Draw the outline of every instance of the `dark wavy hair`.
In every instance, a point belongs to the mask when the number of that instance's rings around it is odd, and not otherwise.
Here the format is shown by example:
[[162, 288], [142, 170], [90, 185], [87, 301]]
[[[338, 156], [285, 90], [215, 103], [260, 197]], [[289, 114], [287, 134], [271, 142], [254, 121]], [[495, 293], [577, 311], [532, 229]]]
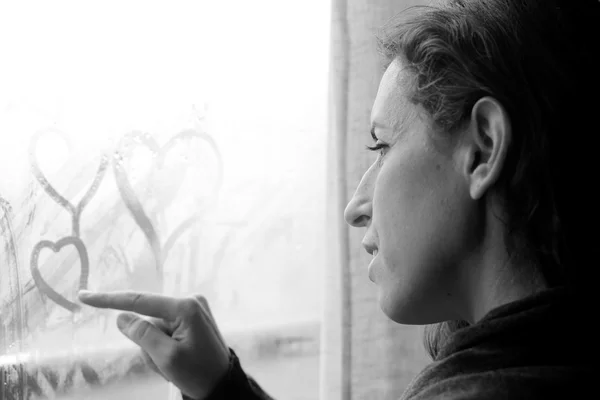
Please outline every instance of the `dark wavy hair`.
[[[594, 211], [596, 198], [590, 189], [597, 178], [600, 149], [597, 145], [600, 86], [600, 65], [596, 61], [600, 40], [600, 6], [597, 0], [452, 0], [439, 5], [411, 7], [392, 19], [378, 35], [379, 49], [388, 64], [401, 56], [415, 79], [409, 100], [424, 107], [444, 135], [452, 136], [469, 117], [473, 106], [482, 96], [491, 96], [501, 103], [509, 115], [513, 136], [502, 173], [493, 189], [500, 194], [507, 212], [507, 233], [505, 239], [510, 257], [529, 260], [550, 287], [564, 286], [581, 296], [581, 307], [591, 306], [595, 282], [598, 217]], [[424, 327], [425, 348], [434, 360], [448, 335], [468, 325], [465, 321], [447, 321]]]

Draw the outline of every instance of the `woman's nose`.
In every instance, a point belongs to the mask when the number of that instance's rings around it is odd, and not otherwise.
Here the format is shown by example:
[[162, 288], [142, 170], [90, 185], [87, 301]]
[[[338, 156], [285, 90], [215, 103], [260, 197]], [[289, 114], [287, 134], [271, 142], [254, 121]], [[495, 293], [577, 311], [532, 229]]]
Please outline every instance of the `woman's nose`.
[[344, 214], [344, 218], [349, 225], [356, 227], [363, 227], [367, 225], [372, 216], [372, 202], [369, 196], [368, 196], [359, 188], [351, 199], [346, 208]]

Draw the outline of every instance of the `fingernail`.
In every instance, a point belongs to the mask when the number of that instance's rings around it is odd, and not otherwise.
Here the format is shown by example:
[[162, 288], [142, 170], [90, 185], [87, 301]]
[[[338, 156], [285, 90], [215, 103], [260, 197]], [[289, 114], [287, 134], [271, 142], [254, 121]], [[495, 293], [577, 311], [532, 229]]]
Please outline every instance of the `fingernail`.
[[117, 325], [119, 329], [122, 329], [129, 325], [135, 318], [132, 314], [125, 313], [121, 313], [117, 318]]

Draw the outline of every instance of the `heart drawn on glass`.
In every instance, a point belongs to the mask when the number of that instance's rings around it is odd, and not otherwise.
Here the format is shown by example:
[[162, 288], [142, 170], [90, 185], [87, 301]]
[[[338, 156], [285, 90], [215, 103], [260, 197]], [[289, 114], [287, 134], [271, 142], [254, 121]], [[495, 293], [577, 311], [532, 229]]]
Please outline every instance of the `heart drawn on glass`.
[[78, 311], [80, 306], [69, 300], [52, 288], [45, 280], [42, 276], [39, 269], [38, 264], [39, 255], [42, 249], [47, 248], [51, 250], [55, 253], [59, 252], [62, 248], [68, 245], [73, 245], [79, 253], [81, 268], [78, 290], [87, 289], [89, 273], [89, 261], [87, 252], [84, 243], [78, 237], [70, 236], [61, 239], [56, 243], [44, 240], [37, 243], [33, 250], [32, 254], [30, 267], [33, 279], [39, 290], [58, 305], [72, 312]]
[[62, 196], [49, 182], [39, 166], [36, 154], [39, 139], [45, 134], [50, 133], [54, 133], [60, 136], [68, 143], [68, 139], [63, 132], [55, 129], [47, 129], [49, 130], [39, 131], [32, 136], [29, 148], [29, 159], [32, 172], [35, 177], [49, 196], [60, 205], [71, 213], [73, 226], [73, 236], [79, 236], [79, 218], [83, 210], [95, 194], [105, 174], [108, 163], [108, 159], [104, 154], [101, 158], [100, 164], [97, 171], [94, 179], [88, 190], [76, 206], [75, 206], [67, 199]]
[[[152, 136], [138, 131], [133, 132], [123, 137], [113, 159], [113, 169], [117, 185], [122, 198], [135, 221], [146, 237], [151, 247], [156, 263], [156, 271], [161, 282], [163, 277], [163, 265], [169, 252], [178, 238], [188, 229], [201, 219], [198, 215], [194, 215], [180, 223], [168, 237], [163, 246], [152, 222], [145, 210], [132, 185], [124, 165], [124, 161], [129, 159], [135, 147], [142, 146], [151, 151], [156, 158], [152, 167], [154, 169], [163, 167], [168, 153], [177, 146], [194, 139], [200, 140], [208, 144], [216, 156], [218, 164], [217, 177], [214, 189], [216, 193], [222, 183], [222, 176], [223, 172], [222, 161], [218, 148], [212, 137], [195, 130], [184, 130], [171, 138], [167, 143], [160, 147]], [[163, 199], [160, 207], [164, 209], [173, 201], [182, 185], [184, 178], [182, 173], [180, 176], [173, 176], [169, 193]]]

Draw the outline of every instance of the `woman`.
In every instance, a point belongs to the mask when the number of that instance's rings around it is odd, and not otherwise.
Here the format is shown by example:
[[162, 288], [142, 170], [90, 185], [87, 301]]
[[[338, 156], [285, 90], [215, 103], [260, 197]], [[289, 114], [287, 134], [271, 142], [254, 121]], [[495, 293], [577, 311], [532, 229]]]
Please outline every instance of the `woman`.
[[[366, 172], [344, 214], [349, 225], [366, 228], [363, 245], [373, 256], [368, 275], [378, 288], [381, 309], [391, 319], [402, 324], [428, 325], [425, 342], [434, 362], [415, 378], [403, 399], [444, 399], [571, 398], [594, 387], [596, 346], [587, 346], [578, 326], [595, 312], [593, 292], [595, 270], [590, 257], [597, 235], [584, 229], [597, 226], [589, 188], [597, 170], [594, 114], [598, 109], [599, 78], [594, 55], [600, 41], [600, 6], [596, 0], [491, 0], [455, 1], [425, 9], [391, 25], [379, 43], [388, 63], [372, 111], [372, 150], [380, 151], [377, 160]], [[82, 293], [80, 299], [91, 306], [116, 308], [155, 317], [150, 325], [133, 314], [122, 314], [117, 321], [122, 331], [142, 348], [156, 370], [179, 387], [188, 399], [269, 398], [243, 371], [235, 354], [225, 345], [204, 298], [178, 299], [139, 293]]]

